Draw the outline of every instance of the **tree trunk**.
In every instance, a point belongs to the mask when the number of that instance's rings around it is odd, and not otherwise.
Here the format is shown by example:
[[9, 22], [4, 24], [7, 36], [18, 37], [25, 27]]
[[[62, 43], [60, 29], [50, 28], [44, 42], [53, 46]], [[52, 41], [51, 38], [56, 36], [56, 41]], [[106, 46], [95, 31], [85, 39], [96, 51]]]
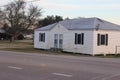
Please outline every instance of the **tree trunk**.
[[14, 42], [15, 38], [13, 35], [10, 39], [10, 43]]
[[16, 35], [12, 35], [10, 39], [10, 41], [11, 43], [15, 41], [17, 38], [19, 34], [14, 34]]

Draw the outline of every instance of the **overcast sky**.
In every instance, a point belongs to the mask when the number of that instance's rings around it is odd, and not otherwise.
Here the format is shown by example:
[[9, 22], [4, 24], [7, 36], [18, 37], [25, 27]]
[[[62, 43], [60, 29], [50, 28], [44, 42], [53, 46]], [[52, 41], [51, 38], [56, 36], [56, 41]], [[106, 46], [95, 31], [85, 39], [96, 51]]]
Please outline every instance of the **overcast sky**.
[[[43, 8], [43, 16], [50, 15], [59, 15], [65, 17], [63, 18], [67, 17], [71, 18], [84, 17], [98, 17], [105, 20], [115, 23], [120, 25], [120, 0], [41, 0], [33, 3], [35, 4], [33, 5], [37, 5], [42, 8]], [[11, 1], [14, 1], [12, 0], [1, 0], [0, 3], [0, 5], [4, 5]], [[29, 1], [31, 0], [26, 0]]]

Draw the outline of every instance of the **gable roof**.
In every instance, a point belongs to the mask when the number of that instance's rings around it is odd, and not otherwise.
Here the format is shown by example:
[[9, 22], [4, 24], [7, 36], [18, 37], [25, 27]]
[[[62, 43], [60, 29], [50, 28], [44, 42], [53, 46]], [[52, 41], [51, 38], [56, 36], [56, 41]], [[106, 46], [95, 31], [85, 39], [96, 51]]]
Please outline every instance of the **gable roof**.
[[73, 19], [61, 21], [57, 23], [56, 23], [46, 26], [36, 29], [38, 31], [45, 31], [50, 30], [56, 26], [58, 24], [62, 25], [63, 26], [69, 30], [89, 30], [94, 29], [109, 30], [120, 30], [120, 26], [106, 21], [104, 20], [102, 20], [98, 18], [80, 18], [76, 19]]
[[50, 30], [58, 24], [56, 23], [46, 26], [36, 29], [34, 30], [46, 31], [46, 30]]

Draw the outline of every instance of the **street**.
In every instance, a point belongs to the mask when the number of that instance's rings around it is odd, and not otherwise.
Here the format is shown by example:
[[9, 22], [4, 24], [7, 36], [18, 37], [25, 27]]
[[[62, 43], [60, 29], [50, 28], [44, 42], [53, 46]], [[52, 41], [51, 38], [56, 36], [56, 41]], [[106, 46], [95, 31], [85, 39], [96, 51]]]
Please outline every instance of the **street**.
[[0, 80], [120, 80], [120, 59], [118, 58], [106, 58], [88, 57], [76, 56], [58, 55], [41, 54], [31, 53], [14, 52], [10, 51], [0, 51]]

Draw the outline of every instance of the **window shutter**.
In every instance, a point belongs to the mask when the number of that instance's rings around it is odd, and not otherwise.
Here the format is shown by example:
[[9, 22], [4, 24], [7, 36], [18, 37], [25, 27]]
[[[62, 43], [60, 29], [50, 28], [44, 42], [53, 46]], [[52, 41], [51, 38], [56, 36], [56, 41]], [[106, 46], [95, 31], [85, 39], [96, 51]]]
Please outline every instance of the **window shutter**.
[[45, 43], [45, 33], [43, 33], [43, 40]]
[[82, 35], [81, 34], [77, 34], [77, 44], [82, 44]]
[[100, 34], [98, 34], [97, 39], [97, 45], [100, 46]]
[[82, 33], [82, 46], [84, 43], [84, 33]]
[[77, 33], [75, 33], [75, 44], [77, 44]]
[[39, 33], [39, 43], [41, 40], [41, 33]]
[[108, 34], [106, 34], [106, 45], [108, 45]]

